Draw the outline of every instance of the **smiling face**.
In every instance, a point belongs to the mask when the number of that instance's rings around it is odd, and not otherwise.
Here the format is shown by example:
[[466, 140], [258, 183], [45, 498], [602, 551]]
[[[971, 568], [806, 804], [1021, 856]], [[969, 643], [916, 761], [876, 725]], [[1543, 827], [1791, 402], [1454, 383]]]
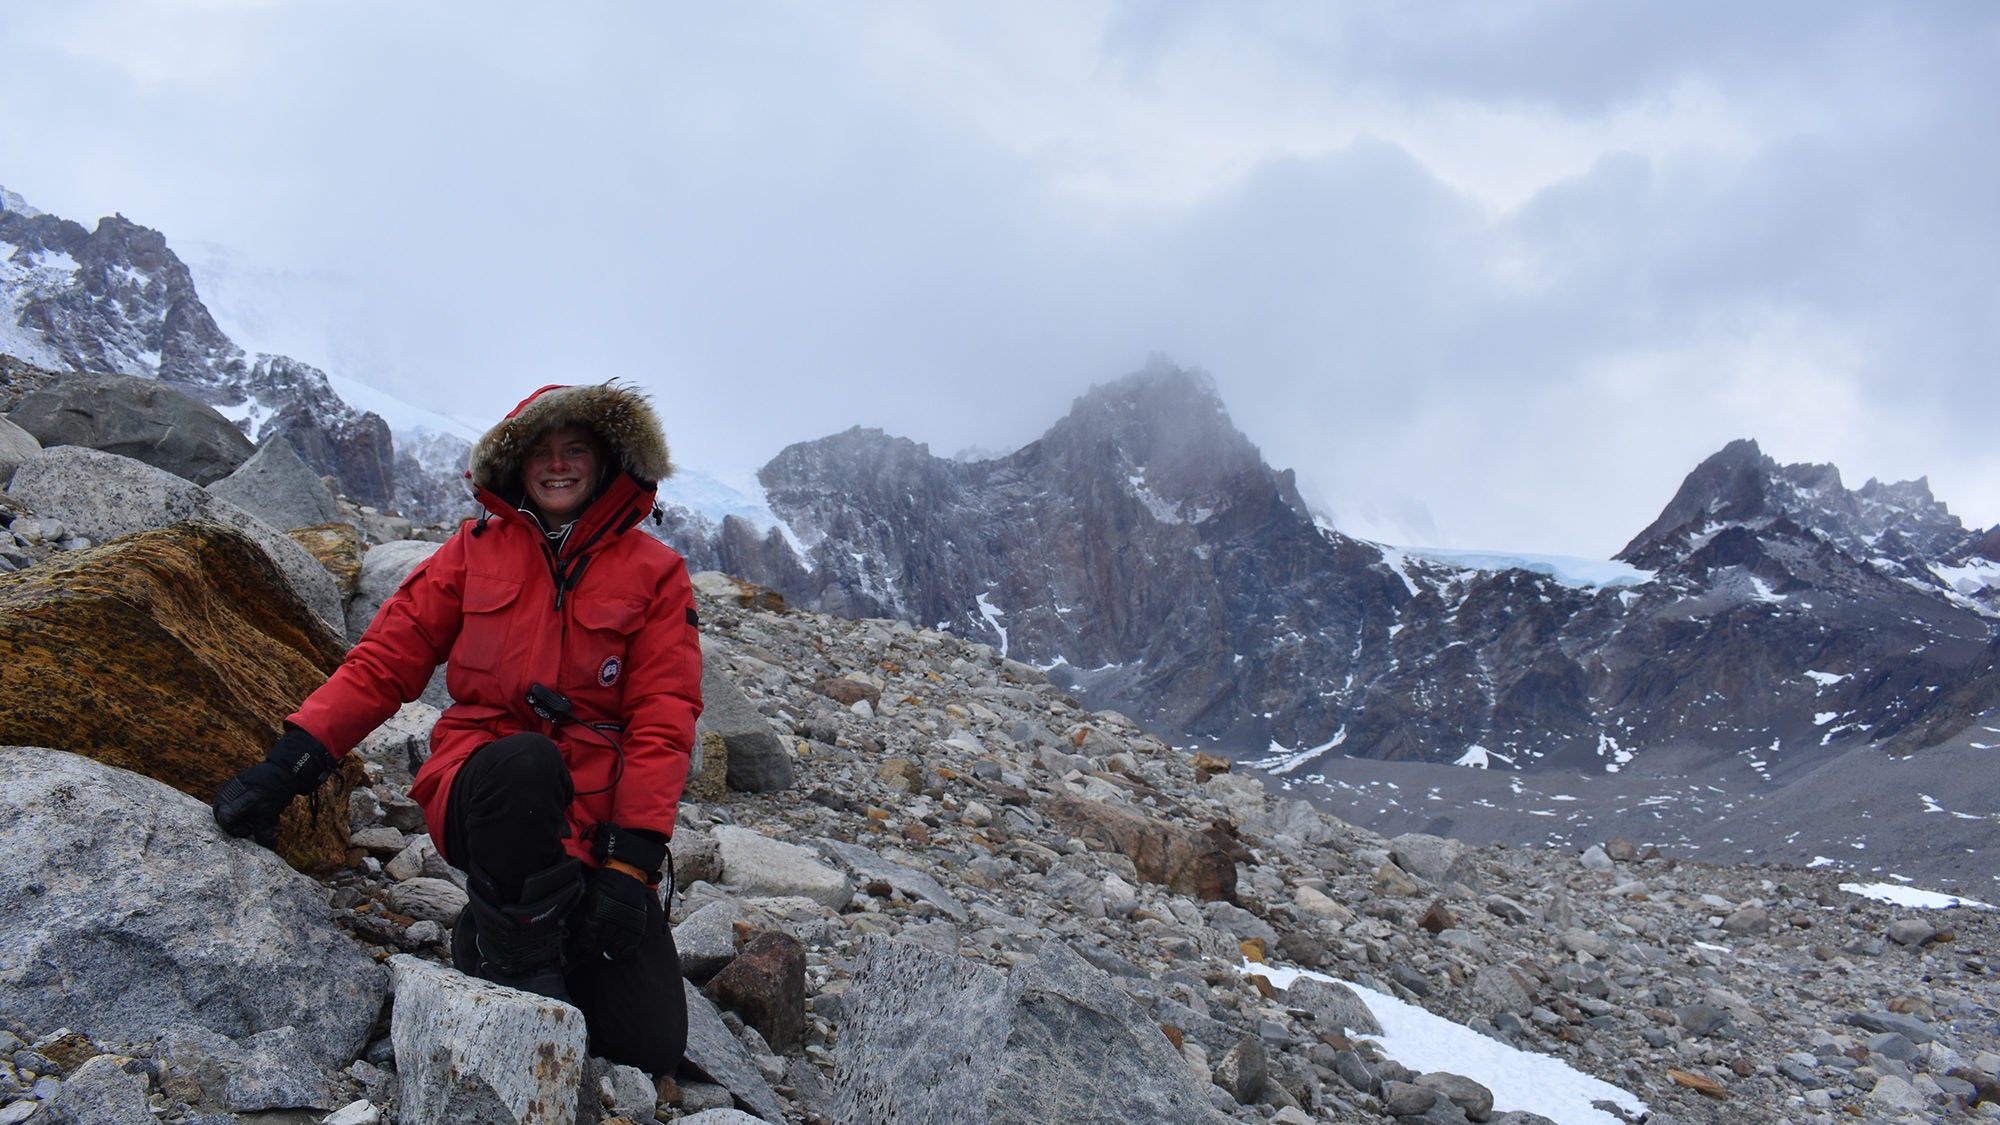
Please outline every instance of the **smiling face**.
[[526, 499], [549, 524], [562, 524], [573, 520], [596, 495], [603, 457], [598, 441], [582, 427], [568, 426], [551, 430], [541, 435], [529, 446], [523, 463], [522, 478]]

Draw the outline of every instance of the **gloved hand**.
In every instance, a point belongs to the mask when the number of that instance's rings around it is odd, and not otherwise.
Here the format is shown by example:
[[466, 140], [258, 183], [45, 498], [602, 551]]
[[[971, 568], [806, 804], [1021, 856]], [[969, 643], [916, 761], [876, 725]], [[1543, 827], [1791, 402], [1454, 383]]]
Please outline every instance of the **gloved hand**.
[[572, 920], [576, 930], [578, 947], [585, 956], [601, 955], [610, 960], [621, 960], [636, 953], [646, 933], [649, 914], [649, 901], [656, 893], [640, 879], [607, 866], [594, 869], [589, 873], [584, 898]]
[[265, 760], [233, 776], [219, 789], [212, 808], [217, 824], [228, 834], [235, 837], [253, 836], [256, 842], [268, 848], [276, 848], [278, 820], [293, 798], [315, 790], [338, 765], [329, 751], [312, 735], [297, 727], [288, 727], [267, 754]]

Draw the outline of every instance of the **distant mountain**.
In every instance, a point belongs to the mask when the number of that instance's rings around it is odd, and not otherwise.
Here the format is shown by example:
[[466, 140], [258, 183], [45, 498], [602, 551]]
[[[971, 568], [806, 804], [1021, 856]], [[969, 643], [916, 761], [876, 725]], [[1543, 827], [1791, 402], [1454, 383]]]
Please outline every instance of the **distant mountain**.
[[1884, 739], [1901, 748], [1936, 743], [2000, 698], [2000, 565], [1993, 560], [1994, 533], [1968, 531], [1918, 482], [1844, 490], [1831, 467], [1778, 466], [1741, 441], [1700, 466], [1665, 511], [1621, 556], [1581, 574], [1574, 563], [1385, 548], [1316, 524], [1286, 472], [1271, 469], [1234, 425], [1206, 377], [1160, 365], [1089, 392], [1038, 441], [1006, 457], [961, 462], [874, 430], [857, 429], [785, 449], [759, 473], [774, 522], [670, 510], [665, 535], [691, 557], [773, 587], [798, 603], [845, 615], [890, 617], [955, 630], [1048, 670], [1095, 706], [1122, 709], [1162, 732], [1209, 738], [1276, 771], [1308, 776], [1333, 755], [1498, 766], [1561, 764], [1616, 770], [1651, 746], [1702, 747], [1750, 754], [1767, 775], [1813, 760], [1821, 747]]
[[390, 426], [381, 415], [349, 406], [321, 370], [285, 356], [246, 352], [227, 337], [198, 296], [191, 275], [160, 233], [115, 215], [100, 220], [94, 229], [38, 211], [15, 193], [0, 189], [0, 351], [39, 368], [111, 373], [158, 379], [214, 407], [254, 441], [282, 433], [317, 472], [337, 478], [341, 491], [365, 505], [400, 509], [422, 522], [433, 522], [465, 508], [462, 486], [453, 493], [430, 462], [412, 456], [399, 460]]

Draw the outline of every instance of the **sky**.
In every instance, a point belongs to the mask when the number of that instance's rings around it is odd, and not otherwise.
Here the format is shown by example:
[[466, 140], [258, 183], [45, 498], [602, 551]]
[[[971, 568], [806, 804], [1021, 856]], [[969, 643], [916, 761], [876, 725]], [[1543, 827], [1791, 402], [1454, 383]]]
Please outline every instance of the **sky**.
[[707, 4], [212, 0], [11, 0], [0, 13], [0, 183], [40, 209], [86, 223], [115, 212], [165, 233], [230, 335], [483, 426], [542, 383], [627, 378], [652, 391], [681, 464], [737, 478], [789, 445], [863, 424], [927, 443], [937, 455], [1010, 451], [1037, 438], [1088, 388], [1165, 358], [1211, 375], [1236, 424], [1343, 531], [1394, 544], [1606, 558], [1648, 524], [1699, 460], [1744, 436], [1782, 462], [1833, 462], [1850, 485], [1923, 477], [1969, 526], [2000, 524], [2000, 206], [2000, 7], [1978, 0], [1903, 5], [1819, 0], [1605, 4], [1582, 0], [1209, 4], [1104, 0]]

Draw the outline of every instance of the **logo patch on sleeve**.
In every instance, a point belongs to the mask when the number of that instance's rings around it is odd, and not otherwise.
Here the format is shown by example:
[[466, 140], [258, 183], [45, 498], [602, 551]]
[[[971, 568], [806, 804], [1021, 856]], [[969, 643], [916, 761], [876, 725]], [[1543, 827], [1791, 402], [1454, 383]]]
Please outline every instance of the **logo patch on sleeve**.
[[597, 677], [600, 686], [608, 687], [614, 684], [619, 678], [622, 671], [622, 660], [617, 654], [606, 658], [601, 665]]

